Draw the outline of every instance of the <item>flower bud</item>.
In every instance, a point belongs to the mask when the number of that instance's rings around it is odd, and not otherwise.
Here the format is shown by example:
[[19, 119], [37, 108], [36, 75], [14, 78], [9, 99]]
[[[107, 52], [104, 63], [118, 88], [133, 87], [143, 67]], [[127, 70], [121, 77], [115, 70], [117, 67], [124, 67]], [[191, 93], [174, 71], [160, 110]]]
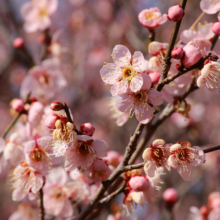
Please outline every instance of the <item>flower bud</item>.
[[185, 67], [189, 68], [198, 62], [203, 56], [201, 52], [198, 48], [191, 44], [191, 42], [190, 42], [183, 48], [184, 52], [184, 55], [181, 60], [181, 62]]
[[84, 135], [92, 136], [94, 134], [95, 130], [95, 129], [91, 123], [86, 123], [80, 126], [80, 132]]
[[151, 79], [152, 84], [157, 84], [159, 80], [161, 75], [159, 74], [161, 73], [156, 72], [152, 72], [150, 73], [149, 74], [149, 75]]
[[19, 49], [23, 49], [24, 47], [24, 40], [25, 39], [21, 38], [17, 37], [19, 38], [14, 39], [13, 44], [14, 48]]
[[130, 187], [133, 189], [138, 192], [147, 190], [149, 186], [149, 181], [143, 176], [134, 176], [136, 177], [132, 177], [129, 182]]
[[179, 47], [174, 47], [174, 48], [171, 53], [172, 58], [177, 59], [181, 59], [183, 56], [184, 55], [183, 48]]
[[17, 99], [13, 100], [11, 105], [12, 109], [13, 109], [18, 112], [20, 112], [24, 111], [24, 107], [25, 105], [24, 101], [20, 99]]
[[55, 129], [56, 128], [55, 124], [56, 122], [60, 117], [57, 115], [53, 113], [51, 114], [49, 114], [46, 118], [44, 122], [46, 126], [50, 129]]
[[53, 102], [51, 105], [51, 109], [54, 111], [59, 111], [63, 109], [64, 109], [64, 107], [62, 103], [60, 102]]
[[173, 6], [169, 8], [167, 15], [168, 19], [172, 21], [177, 22], [183, 17], [185, 13], [183, 9], [180, 5], [175, 5], [177, 6]]
[[212, 24], [212, 30], [216, 35], [220, 35], [220, 22], [216, 22]]
[[173, 188], [168, 188], [168, 190], [167, 188], [163, 194], [163, 198], [164, 200], [167, 204], [172, 206], [173, 205], [178, 201], [178, 195], [177, 191]]

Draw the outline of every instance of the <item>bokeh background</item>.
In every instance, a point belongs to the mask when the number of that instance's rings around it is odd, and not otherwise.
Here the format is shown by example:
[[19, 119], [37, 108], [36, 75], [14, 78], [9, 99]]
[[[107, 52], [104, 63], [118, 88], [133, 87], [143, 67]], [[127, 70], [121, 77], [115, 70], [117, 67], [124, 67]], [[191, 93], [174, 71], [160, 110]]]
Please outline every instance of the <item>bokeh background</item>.
[[[110, 86], [104, 85], [99, 72], [104, 62], [111, 62], [111, 54], [113, 47], [117, 44], [126, 45], [132, 52], [140, 51], [148, 58], [149, 31], [141, 26], [137, 18], [140, 11], [147, 8], [159, 7], [162, 13], [167, 13], [168, 7], [181, 3], [178, 0], [59, 0], [59, 8], [52, 17], [52, 25], [50, 30], [54, 41], [58, 43], [59, 49], [63, 51], [58, 58], [62, 61], [63, 73], [68, 81], [68, 86], [61, 91], [50, 101], [60, 101], [68, 103], [72, 111], [76, 125], [80, 127], [81, 123], [90, 122], [95, 126], [96, 130], [94, 137], [105, 140], [112, 150], [116, 150], [123, 154], [130, 135], [134, 130], [138, 122], [135, 118], [130, 119], [123, 127], [118, 127], [112, 115], [110, 104]], [[17, 37], [23, 37], [29, 52], [38, 65], [40, 61], [40, 32], [26, 33], [23, 29], [23, 21], [20, 13], [20, 9], [25, 0], [0, 0], [0, 135], [13, 118], [10, 112], [10, 100], [20, 97], [20, 85], [30, 66], [26, 59], [17, 51], [13, 47], [13, 40]], [[176, 113], [166, 120], [151, 139], [161, 138], [168, 142], [189, 141], [194, 145], [203, 146], [201, 147], [220, 145], [220, 94], [197, 90], [187, 99], [191, 106], [190, 118], [186, 119]], [[200, 206], [207, 203], [207, 196], [214, 191], [220, 191], [220, 151], [207, 154], [206, 163], [198, 168], [193, 169], [191, 181], [187, 182], [183, 181], [176, 171], [163, 175], [164, 183], [155, 204], [146, 206], [143, 210], [138, 210], [141, 219], [170, 219], [161, 199], [162, 192], [168, 187], [173, 187], [177, 189], [181, 197], [174, 210], [174, 216], [179, 220], [187, 219], [188, 211], [190, 206]], [[0, 175], [0, 219], [5, 220], [13, 213], [18, 204], [12, 201], [11, 197], [10, 174], [5, 170]], [[186, 7], [186, 13], [179, 32], [189, 28], [202, 11], [199, 6], [200, 0], [189, 0]], [[169, 42], [174, 22], [168, 21], [156, 29], [156, 41], [163, 42]], [[217, 21], [217, 15], [205, 15], [200, 23]], [[113, 205], [106, 208], [99, 219], [106, 219], [107, 214], [113, 209]], [[121, 202], [123, 197], [118, 197], [117, 201]], [[215, 52], [220, 55], [220, 50]]]

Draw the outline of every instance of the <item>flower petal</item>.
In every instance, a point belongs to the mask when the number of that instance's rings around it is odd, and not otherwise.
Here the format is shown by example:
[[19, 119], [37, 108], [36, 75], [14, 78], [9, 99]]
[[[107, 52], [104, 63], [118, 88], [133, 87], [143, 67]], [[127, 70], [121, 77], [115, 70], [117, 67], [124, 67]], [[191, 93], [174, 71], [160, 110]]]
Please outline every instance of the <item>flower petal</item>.
[[137, 74], [137, 75], [133, 77], [130, 83], [130, 87], [131, 91], [136, 92], [140, 90], [142, 88], [143, 82], [142, 74]]
[[142, 106], [144, 105], [139, 105], [135, 107], [135, 114], [138, 121], [144, 124], [146, 124], [150, 122], [152, 120], [153, 116], [153, 110], [147, 103], [146, 105]]
[[131, 54], [128, 48], [122, 45], [116, 45], [113, 50], [113, 56], [112, 56], [114, 61], [116, 65], [120, 67], [124, 67], [130, 65]]
[[183, 165], [179, 165], [177, 169], [178, 172], [185, 181], [189, 181], [190, 180], [191, 168], [189, 164], [185, 164]]
[[159, 92], [155, 90], [150, 90], [148, 98], [150, 103], [154, 105], [155, 106], [161, 105], [163, 103], [162, 94]]
[[94, 140], [92, 146], [94, 150], [95, 148], [96, 154], [96, 156], [99, 157], [105, 157], [107, 156], [107, 152], [108, 146], [103, 140]]

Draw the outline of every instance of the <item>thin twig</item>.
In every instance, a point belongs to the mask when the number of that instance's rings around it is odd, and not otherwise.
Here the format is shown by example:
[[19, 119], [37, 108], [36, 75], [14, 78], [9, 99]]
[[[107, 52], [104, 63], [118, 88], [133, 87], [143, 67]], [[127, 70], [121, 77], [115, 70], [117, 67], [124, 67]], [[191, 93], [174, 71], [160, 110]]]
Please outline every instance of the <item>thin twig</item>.
[[156, 41], [155, 40], [155, 34], [156, 34], [155, 30], [149, 30], [150, 34], [149, 32], [149, 38], [150, 42]]
[[44, 220], [45, 213], [44, 209], [43, 194], [43, 188], [41, 188], [38, 193], [38, 200], [39, 210], [39, 214], [40, 220]]
[[[20, 112], [19, 114], [18, 112], [18, 115], [14, 117], [14, 118], [5, 130], [3, 136], [2, 134], [3, 139], [5, 139], [7, 135], [16, 123], [22, 114], [24, 114], [24, 112]], [[29, 102], [28, 101], [30, 97], [31, 93], [28, 93], [27, 98], [26, 96], [25, 104]]]
[[73, 124], [73, 120], [72, 120], [69, 108], [65, 102], [64, 104], [64, 110], [68, 119], [69, 119], [69, 122]]

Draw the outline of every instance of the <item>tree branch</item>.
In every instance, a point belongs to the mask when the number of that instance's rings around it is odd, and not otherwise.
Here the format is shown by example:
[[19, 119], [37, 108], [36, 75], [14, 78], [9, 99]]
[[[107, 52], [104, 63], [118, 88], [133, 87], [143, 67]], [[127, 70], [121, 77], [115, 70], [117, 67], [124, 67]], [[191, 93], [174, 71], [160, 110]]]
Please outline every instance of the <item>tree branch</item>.
[[39, 210], [39, 214], [40, 220], [44, 220], [45, 218], [44, 219], [45, 213], [44, 209], [43, 196], [43, 188], [41, 188], [38, 193], [38, 200]]

